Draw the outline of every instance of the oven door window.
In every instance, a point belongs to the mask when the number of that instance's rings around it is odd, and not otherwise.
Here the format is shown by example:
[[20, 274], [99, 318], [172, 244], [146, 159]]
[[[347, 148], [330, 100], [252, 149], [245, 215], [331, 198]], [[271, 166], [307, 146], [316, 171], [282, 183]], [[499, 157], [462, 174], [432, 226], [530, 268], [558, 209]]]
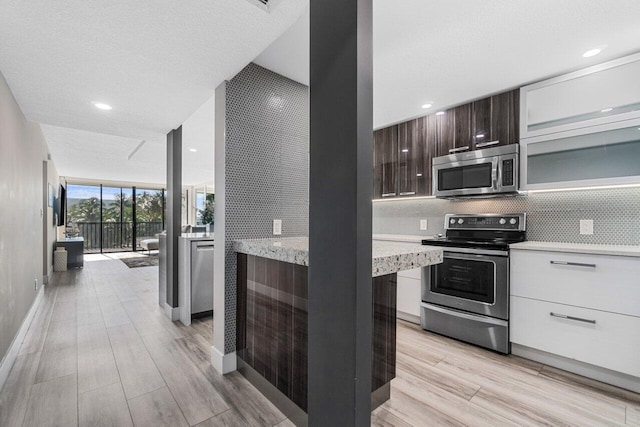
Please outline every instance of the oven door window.
[[438, 191], [446, 191], [470, 188], [479, 188], [492, 187], [492, 178], [493, 164], [490, 162], [485, 163], [442, 169], [438, 170]]
[[495, 299], [496, 267], [494, 262], [486, 260], [475, 260], [445, 256], [442, 264], [432, 266], [431, 292], [457, 297], [489, 304], [495, 304]]

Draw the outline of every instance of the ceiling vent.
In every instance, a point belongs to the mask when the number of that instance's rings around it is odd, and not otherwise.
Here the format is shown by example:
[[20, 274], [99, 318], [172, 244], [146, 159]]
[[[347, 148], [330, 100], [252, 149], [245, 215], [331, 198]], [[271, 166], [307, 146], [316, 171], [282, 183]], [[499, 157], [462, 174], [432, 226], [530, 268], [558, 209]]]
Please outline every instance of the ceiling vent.
[[275, 5], [275, 4], [279, 2], [279, 0], [246, 0], [250, 2], [249, 3], [253, 4], [266, 11], [269, 12], [272, 10]]

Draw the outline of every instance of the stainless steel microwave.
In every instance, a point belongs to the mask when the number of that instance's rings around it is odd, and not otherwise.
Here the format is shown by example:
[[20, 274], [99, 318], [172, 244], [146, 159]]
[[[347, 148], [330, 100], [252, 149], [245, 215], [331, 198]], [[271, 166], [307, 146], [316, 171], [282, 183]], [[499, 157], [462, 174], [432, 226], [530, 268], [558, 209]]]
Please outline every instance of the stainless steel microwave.
[[519, 144], [512, 144], [504, 146], [448, 155], [434, 158], [432, 163], [433, 183], [433, 196], [447, 198], [462, 196], [487, 196], [518, 192], [519, 176]]

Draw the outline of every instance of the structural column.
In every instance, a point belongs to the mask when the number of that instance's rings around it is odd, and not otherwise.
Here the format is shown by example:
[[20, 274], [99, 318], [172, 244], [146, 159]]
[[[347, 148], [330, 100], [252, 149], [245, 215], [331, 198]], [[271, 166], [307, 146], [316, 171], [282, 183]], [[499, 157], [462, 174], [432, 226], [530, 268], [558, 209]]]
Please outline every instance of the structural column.
[[310, 426], [370, 426], [371, 398], [372, 305], [372, 128], [372, 0], [311, 0], [310, 112], [310, 222], [309, 299], [308, 419]]
[[168, 316], [173, 320], [177, 320], [178, 316], [178, 238], [181, 232], [182, 196], [182, 126], [170, 132], [167, 136], [167, 181], [166, 204], [166, 233], [167, 259], [166, 278], [167, 282], [166, 289], [166, 303], [165, 310]]

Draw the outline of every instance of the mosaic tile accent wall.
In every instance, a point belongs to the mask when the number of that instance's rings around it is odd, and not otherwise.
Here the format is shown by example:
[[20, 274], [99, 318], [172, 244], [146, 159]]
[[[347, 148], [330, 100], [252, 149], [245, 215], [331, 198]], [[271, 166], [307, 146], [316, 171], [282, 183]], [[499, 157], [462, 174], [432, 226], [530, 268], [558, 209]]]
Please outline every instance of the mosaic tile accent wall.
[[[527, 213], [527, 239], [537, 241], [598, 244], [640, 245], [640, 188], [619, 188], [615, 189], [587, 190], [564, 192], [538, 193], [501, 198], [468, 200], [455, 200], [427, 199], [374, 202], [373, 209], [373, 232], [383, 234], [399, 234], [430, 235], [444, 232], [444, 214], [449, 213]], [[579, 219], [594, 219], [594, 235], [579, 235]], [[419, 219], [428, 219], [428, 231], [419, 231]]]
[[226, 172], [225, 232], [226, 242], [225, 282], [226, 286], [225, 303], [227, 318], [225, 322], [225, 353], [235, 352], [236, 334], [236, 255], [231, 247], [233, 240], [272, 237], [272, 219], [282, 219], [282, 237], [308, 235], [309, 175], [309, 102], [308, 87], [251, 63], [226, 84], [226, 135], [225, 140], [226, 158], [225, 162]]

